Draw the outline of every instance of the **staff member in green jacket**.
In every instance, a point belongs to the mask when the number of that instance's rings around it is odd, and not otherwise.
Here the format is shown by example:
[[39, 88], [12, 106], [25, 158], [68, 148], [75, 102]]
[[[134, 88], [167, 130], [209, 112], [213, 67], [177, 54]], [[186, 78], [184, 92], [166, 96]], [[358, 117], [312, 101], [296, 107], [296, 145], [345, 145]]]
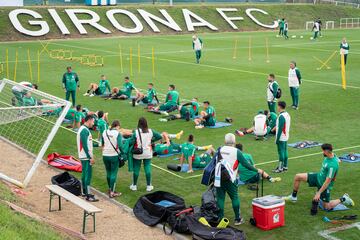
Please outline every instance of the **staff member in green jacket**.
[[81, 161], [82, 169], [82, 178], [81, 176], [83, 194], [86, 198], [87, 201], [92, 202], [96, 202], [99, 200], [94, 197], [90, 192], [90, 186], [92, 175], [92, 166], [95, 162], [93, 154], [93, 144], [92, 137], [91, 133], [89, 129], [93, 127], [94, 123], [94, 119], [92, 115], [87, 115], [85, 118], [85, 122], [79, 129], [77, 133], [77, 140], [78, 156]]
[[120, 123], [117, 119], [111, 123], [111, 128], [104, 131], [101, 136], [103, 155], [103, 161], [105, 166], [107, 178], [107, 182], [109, 189], [109, 198], [113, 198], [121, 195], [122, 194], [115, 191], [118, 172], [119, 166], [119, 159], [118, 157], [122, 151], [123, 153], [122, 136], [120, 132], [119, 133], [120, 127]]
[[67, 68], [67, 72], [63, 74], [62, 83], [63, 89], [65, 90], [66, 94], [66, 100], [68, 101], [70, 100], [70, 96], [71, 94], [72, 101], [72, 105], [75, 106], [76, 100], [76, 90], [77, 88], [80, 89], [79, 80], [78, 75], [74, 72], [72, 70], [71, 66], [68, 66]]

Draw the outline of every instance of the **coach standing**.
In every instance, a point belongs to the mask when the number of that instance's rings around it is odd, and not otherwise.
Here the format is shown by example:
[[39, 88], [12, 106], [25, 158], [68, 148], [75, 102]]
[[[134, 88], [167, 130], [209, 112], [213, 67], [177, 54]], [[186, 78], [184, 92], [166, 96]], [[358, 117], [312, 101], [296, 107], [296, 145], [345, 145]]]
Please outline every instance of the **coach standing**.
[[292, 99], [292, 108], [296, 110], [298, 110], [299, 106], [299, 88], [301, 84], [301, 74], [299, 70], [296, 66], [296, 62], [295, 61], [291, 61], [290, 64], [290, 68], [288, 72], [288, 80], [290, 91], [290, 92]]
[[76, 91], [77, 87], [78, 89], [80, 88], [78, 75], [74, 72], [73, 73], [72, 69], [71, 66], [67, 67], [67, 72], [64, 73], [62, 80], [63, 89], [65, 90], [66, 94], [66, 100], [69, 101], [71, 94], [73, 108], [75, 106], [76, 98]]
[[196, 63], [198, 64], [200, 63], [201, 53], [203, 47], [203, 43], [201, 39], [197, 36], [195, 34], [192, 38], [192, 46], [194, 51], [195, 49]]
[[344, 37], [342, 40], [342, 41], [340, 45], [340, 55], [344, 55], [344, 62], [345, 66], [347, 62], [347, 57], [349, 52], [349, 48], [350, 48], [348, 43], [347, 42], [346, 38]]

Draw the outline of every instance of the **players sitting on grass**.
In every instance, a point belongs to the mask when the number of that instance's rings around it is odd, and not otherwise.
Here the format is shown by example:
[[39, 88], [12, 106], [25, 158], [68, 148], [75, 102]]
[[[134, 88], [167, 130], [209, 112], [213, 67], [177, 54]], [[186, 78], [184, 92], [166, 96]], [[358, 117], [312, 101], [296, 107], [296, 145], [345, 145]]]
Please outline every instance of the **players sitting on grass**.
[[176, 110], [180, 104], [179, 94], [175, 89], [175, 85], [171, 84], [169, 86], [169, 90], [166, 96], [165, 103], [164, 103], [157, 107], [152, 110], [151, 111], [151, 112], [165, 114], [163, 115], [168, 115], [168, 113]]
[[270, 112], [267, 110], [263, 111], [261, 109], [255, 117], [254, 116], [253, 127], [249, 128], [250, 129], [244, 128], [239, 129], [241, 130], [236, 130], [235, 133], [239, 136], [241, 137], [248, 134], [254, 134], [257, 140], [261, 138], [263, 138], [269, 134], [274, 134], [275, 132], [276, 120], [277, 116], [274, 112]]
[[162, 142], [158, 143], [157, 142], [153, 148], [154, 149], [153, 156], [160, 156], [167, 155], [176, 154], [180, 153], [181, 149], [181, 145], [179, 144], [174, 143], [171, 139], [177, 139], [179, 140], [183, 134], [183, 131], [179, 131], [181, 132], [174, 134], [170, 134], [166, 132], [163, 132], [162, 135]]
[[330, 200], [330, 194], [335, 182], [339, 167], [339, 163], [340, 161], [337, 156], [333, 152], [333, 148], [331, 144], [323, 144], [321, 147], [324, 157], [320, 171], [316, 173], [311, 172], [307, 173], [299, 173], [295, 175], [294, 182], [293, 190], [292, 194], [284, 198], [285, 200], [295, 202], [297, 201], [297, 196], [301, 182], [307, 182], [310, 187], [316, 187], [317, 191], [313, 199], [313, 206], [311, 210], [311, 214], [315, 215], [317, 211], [319, 200], [322, 200], [323, 208], [327, 210], [330, 210], [336, 207], [338, 204], [343, 203], [350, 206], [354, 206], [355, 205], [354, 201], [350, 198], [348, 194], [346, 193], [338, 199], [334, 200]]
[[[211, 145], [199, 148], [194, 145], [194, 137], [193, 135], [189, 135], [188, 140], [187, 142], [181, 145], [181, 152], [180, 163], [181, 167], [183, 165], [184, 161], [187, 161], [189, 165], [189, 169], [188, 169], [187, 173], [191, 173], [193, 172], [193, 168], [197, 168], [201, 169], [205, 168], [212, 159], [213, 155], [214, 157], [215, 150]], [[196, 150], [201, 150], [207, 150], [205, 151], [207, 152], [200, 155], [195, 154]]]
[[[22, 102], [23, 98], [28, 91], [24, 88], [27, 87], [34, 89], [38, 89], [38, 85], [36, 84], [31, 84], [33, 83], [23, 81], [23, 82], [18, 83], [22, 86], [20, 86], [16, 85], [11, 88], [13, 89], [11, 89], [14, 96], [12, 99], [12, 105], [15, 106], [22, 106]], [[23, 86], [25, 87], [22, 87]]]
[[190, 121], [190, 119], [195, 119], [196, 115], [197, 117], [199, 113], [199, 105], [198, 100], [197, 98], [193, 98], [190, 102], [183, 104], [178, 107], [179, 113], [177, 114], [172, 114], [159, 119], [159, 121], [165, 122], [178, 119], [185, 119], [186, 121]]
[[215, 110], [213, 106], [211, 106], [209, 101], [204, 101], [203, 103], [205, 111], [201, 111], [200, 116], [200, 118], [198, 118], [194, 119], [195, 127], [196, 129], [200, 129], [205, 127], [203, 126], [215, 126], [216, 122], [216, 114]]
[[123, 89], [120, 90], [120, 89], [116, 87], [112, 89], [110, 96], [107, 98], [105, 99], [116, 99], [125, 100], [130, 98], [133, 90], [137, 91], [133, 83], [131, 82], [130, 81], [129, 77], [125, 77], [124, 80]]
[[[239, 177], [240, 175], [240, 180], [246, 184], [258, 183], [261, 179], [261, 177], [268, 180], [268, 181], [272, 183], [276, 182], [281, 181], [281, 177], [276, 177], [274, 178], [272, 177], [264, 171], [260, 169], [257, 169], [262, 171], [262, 176], [258, 172], [252, 171], [240, 164], [238, 167]], [[247, 153], [243, 152], [243, 146], [241, 143], [237, 143], [239, 144], [236, 144], [236, 148], [240, 150], [242, 153], [245, 159], [251, 166], [255, 167], [255, 164], [253, 159], [251, 155]]]
[[105, 95], [106, 93], [106, 91], [107, 89], [109, 94], [111, 91], [110, 85], [108, 80], [107, 80], [105, 75], [101, 75], [101, 80], [100, 78], [99, 84], [93, 83], [90, 84], [89, 88], [85, 94], [82, 96], [91, 96], [89, 97]]
[[154, 87], [153, 83], [148, 83], [148, 88], [147, 93], [146, 95], [142, 93], [139, 91], [136, 92], [136, 98], [132, 99], [132, 105], [135, 106], [141, 103], [148, 105], [148, 106], [153, 105], [154, 105], [154, 99], [156, 102], [156, 104], [159, 104], [159, 101], [157, 97], [157, 93]]

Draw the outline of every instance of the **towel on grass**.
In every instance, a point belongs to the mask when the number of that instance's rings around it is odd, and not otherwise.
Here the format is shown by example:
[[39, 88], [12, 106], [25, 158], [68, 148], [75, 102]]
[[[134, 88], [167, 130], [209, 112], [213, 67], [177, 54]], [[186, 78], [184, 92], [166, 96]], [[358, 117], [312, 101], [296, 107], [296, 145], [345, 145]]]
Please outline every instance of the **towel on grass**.
[[288, 144], [289, 147], [292, 147], [298, 149], [304, 149], [311, 148], [315, 147], [320, 146], [323, 144], [318, 142], [312, 141], [299, 141], [301, 142], [291, 143], [293, 144]]

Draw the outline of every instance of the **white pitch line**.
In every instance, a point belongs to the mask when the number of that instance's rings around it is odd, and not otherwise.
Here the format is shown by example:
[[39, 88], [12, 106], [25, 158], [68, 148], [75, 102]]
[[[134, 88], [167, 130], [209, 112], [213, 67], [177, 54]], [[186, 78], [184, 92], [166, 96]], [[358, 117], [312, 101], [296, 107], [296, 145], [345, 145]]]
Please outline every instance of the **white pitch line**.
[[[157, 60], [171, 62], [184, 64], [203, 67], [218, 69], [230, 71], [241, 72], [252, 74], [260, 75], [262, 76], [266, 76], [269, 74], [267, 73], [257, 72], [239, 69], [230, 68], [211, 65], [203, 64], [198, 64], [190, 62], [186, 62], [182, 61], [163, 58], [154, 58]], [[96, 50], [94, 51], [113, 53], [113, 51], [97, 49], [95, 47], [94, 49], [90, 48], [83, 47], [70, 45], [63, 44], [51, 43], [51, 44], [70, 47], [75, 48], [86, 50]], [[340, 84], [331, 83], [313, 80], [307, 79], [303, 79], [304, 82], [309, 82], [319, 84], [327, 85], [331, 86], [342, 87], [342, 85]], [[347, 85], [347, 88], [360, 89], [360, 86], [355, 86]], [[287, 79], [287, 76], [276, 75], [278, 76], [278, 77]], [[146, 56], [140, 56], [144, 58]], [[126, 55], [128, 54], [123, 54]]]
[[342, 231], [357, 227], [356, 228], [359, 230], [360, 230], [360, 222], [356, 222], [356, 223], [345, 225], [339, 227], [333, 228], [326, 230], [318, 232], [318, 235], [328, 240], [342, 240], [334, 236], [331, 236], [331, 234], [341, 231]]
[[172, 175], [182, 179], [186, 179], [184, 177], [176, 174], [168, 170], [158, 166], [152, 163], [151, 165], [154, 166], [154, 167], [166, 172]]
[[[313, 153], [299, 156], [291, 157], [290, 156], [289, 160], [294, 159], [304, 158], [306, 157], [318, 155], [323, 153], [321, 152], [316, 152], [318, 153]], [[360, 148], [360, 145], [355, 146], [347, 147], [346, 147], [338, 149], [333, 150], [334, 152], [339, 151], [351, 149], [356, 148]], [[255, 166], [264, 165], [266, 165], [272, 163], [278, 162], [280, 160], [276, 159], [278, 160], [274, 160], [261, 163], [257, 164], [255, 164]]]

